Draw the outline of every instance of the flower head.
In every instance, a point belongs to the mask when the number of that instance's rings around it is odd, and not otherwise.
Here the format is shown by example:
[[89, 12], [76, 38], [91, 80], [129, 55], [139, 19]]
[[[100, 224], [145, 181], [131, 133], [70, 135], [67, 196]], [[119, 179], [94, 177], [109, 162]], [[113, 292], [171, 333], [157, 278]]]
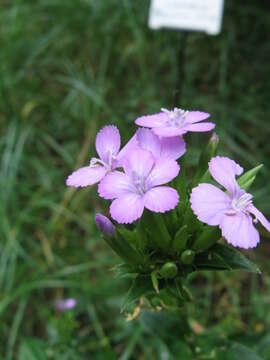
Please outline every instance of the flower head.
[[239, 187], [236, 179], [236, 175], [241, 175], [244, 169], [235, 162], [227, 157], [218, 156], [211, 159], [209, 163], [209, 170], [213, 178], [227, 190], [226, 193], [213, 185], [204, 183], [200, 184], [192, 190], [190, 201], [193, 212], [197, 215], [198, 219], [203, 222], [214, 226], [218, 225], [222, 232], [222, 236], [231, 244], [237, 247], [241, 247], [246, 249], [254, 247], [259, 243], [259, 234], [254, 225], [258, 219], [266, 229], [270, 232], [270, 224], [261, 212], [252, 203], [253, 196]]
[[137, 125], [145, 127], [152, 128], [154, 133], [159, 136], [166, 137], [173, 137], [184, 134], [190, 131], [195, 132], [203, 132], [212, 130], [215, 126], [215, 124], [211, 122], [206, 122], [202, 123], [200, 122], [208, 118], [209, 118], [210, 114], [204, 112], [196, 111], [187, 111], [177, 108], [172, 109], [174, 110], [169, 110], [162, 108], [160, 113], [140, 117], [135, 121]]
[[143, 149], [134, 149], [125, 160], [123, 165], [124, 173], [117, 171], [112, 172], [105, 177], [100, 183], [98, 189], [99, 195], [106, 199], [112, 199], [113, 201], [110, 207], [110, 213], [113, 219], [120, 223], [131, 223], [141, 217], [145, 207], [151, 211], [164, 213], [163, 212], [171, 210], [177, 205], [179, 198], [177, 191], [171, 187], [165, 186], [159, 186], [170, 182], [178, 175], [180, 168], [175, 160], [167, 158], [161, 158], [155, 161], [151, 152]]
[[121, 162], [128, 152], [133, 146], [135, 139], [134, 137], [127, 143], [123, 149], [119, 152], [120, 146], [120, 135], [117, 126], [109, 125], [102, 128], [97, 135], [96, 140], [96, 150], [100, 158], [91, 158], [89, 165], [78, 169], [69, 176], [66, 181], [67, 186], [79, 187], [83, 187], [92, 185], [97, 183], [107, 174], [116, 168], [121, 166]]

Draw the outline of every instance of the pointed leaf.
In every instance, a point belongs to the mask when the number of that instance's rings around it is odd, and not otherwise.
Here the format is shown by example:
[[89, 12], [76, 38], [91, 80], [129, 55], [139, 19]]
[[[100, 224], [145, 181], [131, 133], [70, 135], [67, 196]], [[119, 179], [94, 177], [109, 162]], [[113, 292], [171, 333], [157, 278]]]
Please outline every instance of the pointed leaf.
[[194, 264], [197, 269], [212, 270], [241, 270], [256, 273], [260, 273], [259, 268], [254, 264], [239, 251], [234, 248], [221, 244], [216, 244], [209, 250], [197, 255], [195, 259]]
[[238, 183], [241, 188], [247, 191], [252, 184], [255, 179], [257, 174], [261, 169], [263, 166], [263, 164], [261, 164], [251, 169], [238, 178]]

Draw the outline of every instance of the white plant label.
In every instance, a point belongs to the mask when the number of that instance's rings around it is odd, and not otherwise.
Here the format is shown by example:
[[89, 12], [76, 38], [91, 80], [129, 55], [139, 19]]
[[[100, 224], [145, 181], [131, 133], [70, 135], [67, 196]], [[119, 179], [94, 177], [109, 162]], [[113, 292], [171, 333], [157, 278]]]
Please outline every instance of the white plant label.
[[149, 17], [149, 27], [153, 29], [166, 28], [170, 28], [194, 31], [203, 31], [212, 35], [216, 35], [220, 32], [221, 28], [223, 9], [223, 0], [151, 0], [151, 3]]

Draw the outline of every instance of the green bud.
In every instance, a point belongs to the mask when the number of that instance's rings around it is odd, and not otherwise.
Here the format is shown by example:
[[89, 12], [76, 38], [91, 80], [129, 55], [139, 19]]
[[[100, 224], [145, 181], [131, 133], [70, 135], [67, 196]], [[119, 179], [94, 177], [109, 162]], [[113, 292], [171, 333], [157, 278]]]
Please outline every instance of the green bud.
[[241, 188], [247, 191], [250, 187], [254, 181], [258, 172], [260, 171], [263, 166], [263, 164], [261, 164], [257, 166], [244, 173], [243, 175], [238, 178], [238, 183]]
[[220, 239], [221, 235], [220, 231], [218, 227], [206, 226], [204, 230], [202, 232], [195, 240], [192, 246], [192, 249], [198, 251], [203, 251], [209, 248], [213, 245]]
[[184, 251], [181, 256], [181, 260], [183, 264], [187, 265], [192, 264], [195, 256], [195, 252], [192, 250], [190, 250], [188, 249]]
[[177, 274], [178, 273], [178, 269], [175, 263], [171, 262], [168, 262], [164, 264], [160, 270], [160, 274], [163, 278], [168, 279], [174, 278]]

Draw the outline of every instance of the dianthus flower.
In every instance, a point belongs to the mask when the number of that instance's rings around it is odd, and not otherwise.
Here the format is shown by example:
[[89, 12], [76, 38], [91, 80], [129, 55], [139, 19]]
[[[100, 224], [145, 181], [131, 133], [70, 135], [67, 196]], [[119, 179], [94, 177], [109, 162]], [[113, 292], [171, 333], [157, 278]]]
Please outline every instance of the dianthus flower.
[[161, 107], [161, 112], [154, 114], [140, 117], [136, 119], [135, 123], [140, 126], [151, 128], [156, 135], [164, 137], [173, 137], [185, 134], [190, 131], [193, 132], [203, 132], [212, 130], [215, 126], [215, 124], [211, 122], [206, 122], [202, 123], [200, 122], [210, 117], [210, 114], [204, 112], [196, 111], [187, 111], [177, 108], [172, 109], [174, 110], [168, 110]]
[[253, 196], [239, 187], [236, 179], [236, 175], [241, 175], [243, 171], [242, 167], [232, 160], [226, 157], [217, 156], [211, 159], [209, 163], [209, 170], [212, 177], [228, 191], [226, 193], [215, 186], [210, 184], [202, 183], [195, 187], [192, 191], [190, 200], [192, 209], [200, 221], [213, 226], [217, 226], [221, 229], [222, 235], [229, 243], [236, 247], [240, 247], [246, 249], [255, 247], [260, 241], [258, 230], [253, 225], [259, 220], [266, 229], [270, 232], [270, 223], [258, 209], [252, 203]]
[[131, 223], [138, 219], [142, 216], [145, 207], [151, 211], [162, 213], [173, 209], [178, 204], [179, 198], [177, 191], [169, 186], [161, 186], [171, 181], [178, 175], [180, 168], [175, 160], [167, 158], [161, 158], [156, 160], [150, 151], [139, 149], [133, 149], [123, 163], [124, 173], [117, 171], [109, 173], [100, 183], [98, 189], [99, 195], [104, 198], [113, 200], [110, 209], [111, 217], [119, 223]]
[[80, 187], [84, 187], [92, 185], [97, 183], [107, 174], [116, 168], [121, 166], [120, 162], [129, 150], [133, 145], [135, 140], [135, 136], [127, 143], [123, 149], [119, 153], [120, 147], [120, 135], [117, 126], [109, 125], [102, 128], [97, 135], [96, 140], [96, 150], [100, 158], [92, 158], [89, 165], [78, 169], [69, 176], [66, 181], [67, 186]]

